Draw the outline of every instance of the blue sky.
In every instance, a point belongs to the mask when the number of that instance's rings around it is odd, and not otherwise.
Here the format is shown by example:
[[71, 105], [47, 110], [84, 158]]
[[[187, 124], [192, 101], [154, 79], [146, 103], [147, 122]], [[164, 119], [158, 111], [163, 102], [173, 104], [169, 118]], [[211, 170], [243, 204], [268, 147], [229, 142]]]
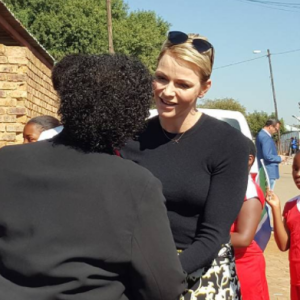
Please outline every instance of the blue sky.
[[[247, 112], [262, 111], [269, 113], [274, 112], [274, 105], [271, 86], [269, 66], [267, 57], [258, 58], [267, 54], [267, 49], [270, 49], [279, 117], [284, 119], [287, 125], [298, 124], [292, 115], [300, 116], [300, 111], [298, 105], [300, 101], [300, 51], [285, 54], [275, 55], [277, 53], [300, 49], [300, 0], [273, 0], [282, 3], [294, 3], [299, 4], [297, 8], [280, 7], [289, 11], [267, 8], [262, 5], [244, 0], [125, 0], [131, 11], [142, 10], [151, 10], [171, 24], [170, 30], [198, 33], [207, 37], [216, 49], [215, 69], [212, 76], [213, 85], [206, 97], [210, 99], [231, 97], [237, 100], [246, 107]], [[217, 68], [249, 59], [259, 58], [252, 61], [224, 68]], [[253, 50], [261, 50], [262, 54], [253, 54]]]

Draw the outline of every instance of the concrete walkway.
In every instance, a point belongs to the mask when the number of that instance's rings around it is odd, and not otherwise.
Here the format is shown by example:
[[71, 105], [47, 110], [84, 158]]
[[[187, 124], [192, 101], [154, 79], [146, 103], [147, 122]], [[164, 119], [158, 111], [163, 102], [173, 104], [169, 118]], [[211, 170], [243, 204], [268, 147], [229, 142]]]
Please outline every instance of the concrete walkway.
[[[288, 252], [282, 252], [278, 249], [272, 233], [271, 239], [264, 253], [266, 261], [266, 271], [270, 297], [271, 300], [286, 300], [290, 299], [289, 292], [290, 286], [289, 275], [289, 271]], [[295, 196], [299, 194], [300, 192], [296, 187], [293, 181], [291, 173], [292, 169], [291, 165], [292, 161], [291, 159], [285, 164], [280, 164], [280, 179], [276, 183], [275, 188], [275, 192], [279, 197], [281, 201], [281, 208], [283, 209], [285, 202]]]

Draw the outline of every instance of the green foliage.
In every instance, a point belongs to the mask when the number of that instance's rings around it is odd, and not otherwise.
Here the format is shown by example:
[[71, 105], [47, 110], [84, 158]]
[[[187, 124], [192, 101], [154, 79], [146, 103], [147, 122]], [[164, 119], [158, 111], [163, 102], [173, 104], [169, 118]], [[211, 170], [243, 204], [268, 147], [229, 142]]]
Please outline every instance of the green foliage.
[[249, 113], [247, 116], [247, 121], [251, 132], [253, 137], [257, 137], [256, 136], [258, 133], [264, 126], [266, 122], [270, 117], [266, 112], [260, 111], [262, 112], [254, 111], [253, 113]]
[[197, 107], [202, 108], [215, 109], [219, 109], [228, 110], [237, 111], [241, 112], [245, 117], [246, 115], [246, 108], [242, 105], [236, 100], [232, 98], [224, 98], [220, 99], [211, 100], [209, 99], [200, 101], [203, 103], [197, 105]]
[[153, 12], [149, 11], [137, 11], [129, 14], [127, 18], [118, 23], [115, 24], [114, 35], [114, 41], [115, 51], [121, 53], [132, 55], [137, 57], [145, 64], [149, 67], [151, 72], [154, 73], [156, 66], [157, 58], [159, 54], [162, 44], [166, 37], [166, 32], [168, 31], [170, 24], [164, 21]]
[[[256, 137], [258, 133], [264, 126], [267, 120], [272, 118], [276, 119], [275, 115], [274, 113], [268, 114], [266, 112], [260, 111], [262, 112], [255, 111], [252, 113], [247, 114], [247, 121], [248, 123], [253, 137]], [[280, 121], [281, 123], [280, 130], [280, 134], [282, 134], [286, 132], [284, 121], [281, 117]], [[277, 135], [275, 135], [273, 140], [277, 140], [278, 139]]]
[[[246, 113], [246, 108], [242, 105], [236, 100], [232, 98], [224, 98], [220, 99], [211, 100], [209, 99], [200, 101], [203, 103], [198, 104], [197, 107], [202, 108], [215, 109], [219, 109], [237, 111], [241, 112], [246, 118], [251, 132], [254, 138], [258, 133], [264, 126], [267, 120], [271, 118], [276, 118], [274, 113], [269, 114], [265, 112], [261, 111], [262, 112], [255, 111], [252, 113]], [[286, 132], [283, 119], [280, 119], [281, 125], [280, 130], [281, 135]], [[277, 135], [275, 135], [274, 140], [278, 139]]]
[[[22, 23], [53, 56], [57, 61], [67, 54], [76, 53], [98, 54], [108, 52], [108, 43], [106, 1], [91, 0], [4, 0]], [[128, 7], [123, 0], [112, 0], [111, 6], [112, 12], [113, 32], [115, 52], [139, 57], [149, 68], [153, 72], [156, 65], [156, 59], [163, 41], [169, 28], [170, 24], [158, 17], [154, 12], [148, 11], [141, 11], [128, 13]]]

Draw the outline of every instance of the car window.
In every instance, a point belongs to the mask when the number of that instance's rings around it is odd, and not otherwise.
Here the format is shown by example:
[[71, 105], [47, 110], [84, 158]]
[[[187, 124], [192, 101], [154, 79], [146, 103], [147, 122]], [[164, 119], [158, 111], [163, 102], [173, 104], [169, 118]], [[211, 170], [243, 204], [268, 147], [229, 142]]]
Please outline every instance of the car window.
[[238, 130], [241, 131], [241, 128], [238, 121], [236, 119], [226, 118], [221, 118], [223, 117], [219, 118], [218, 119], [223, 121], [227, 123]]

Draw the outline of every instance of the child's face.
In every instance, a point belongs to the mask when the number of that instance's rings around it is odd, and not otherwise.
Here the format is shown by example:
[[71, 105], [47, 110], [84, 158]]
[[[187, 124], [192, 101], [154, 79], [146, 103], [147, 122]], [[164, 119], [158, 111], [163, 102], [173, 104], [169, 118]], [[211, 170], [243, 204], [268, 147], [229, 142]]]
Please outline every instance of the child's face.
[[250, 153], [248, 160], [248, 173], [250, 173], [251, 168], [255, 160], [255, 156], [254, 156], [251, 154]]
[[300, 188], [300, 152], [298, 152], [295, 156], [293, 161], [292, 172], [293, 178], [296, 185], [299, 190]]

